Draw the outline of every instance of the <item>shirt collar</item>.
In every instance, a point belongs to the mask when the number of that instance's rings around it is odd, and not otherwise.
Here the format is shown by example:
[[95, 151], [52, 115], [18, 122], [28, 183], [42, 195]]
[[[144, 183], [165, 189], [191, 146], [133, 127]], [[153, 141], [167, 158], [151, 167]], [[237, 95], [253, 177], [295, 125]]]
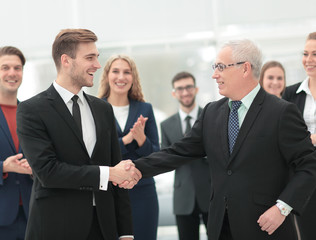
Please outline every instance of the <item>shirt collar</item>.
[[199, 106], [196, 103], [196, 105], [189, 114], [185, 113], [182, 109], [179, 109], [179, 113], [181, 121], [185, 121], [184, 120], [188, 115], [192, 117], [191, 118], [195, 120], [197, 119]]
[[[260, 89], [260, 84], [256, 84], [258, 85], [242, 99], [241, 98], [242, 105], [240, 106], [244, 106], [247, 109], [249, 109], [253, 101]], [[232, 100], [230, 98], [228, 104], [231, 109], [231, 104]]]
[[[66, 104], [71, 101], [72, 101], [71, 99], [75, 94], [72, 93], [58, 84], [55, 80], [53, 83], [53, 85], [54, 87], [61, 97]], [[77, 95], [78, 95], [79, 99], [83, 105], [84, 101], [83, 91], [81, 88], [80, 90]]]
[[310, 94], [311, 96], [311, 93], [308, 85], [309, 81], [309, 77], [307, 77], [300, 85], [296, 92], [297, 94], [303, 91], [307, 94]]

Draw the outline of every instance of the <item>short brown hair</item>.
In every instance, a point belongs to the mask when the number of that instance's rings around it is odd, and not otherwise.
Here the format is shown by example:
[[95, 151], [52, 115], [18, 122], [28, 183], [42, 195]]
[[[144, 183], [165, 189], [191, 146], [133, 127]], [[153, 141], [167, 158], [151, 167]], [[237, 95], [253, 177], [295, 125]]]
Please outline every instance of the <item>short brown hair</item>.
[[76, 58], [76, 53], [78, 44], [84, 42], [96, 42], [97, 40], [97, 36], [91, 31], [87, 29], [64, 29], [60, 31], [60, 32], [56, 37], [54, 42], [52, 46], [52, 54], [57, 70], [59, 70], [61, 62], [61, 59], [60, 59], [63, 54], [66, 54], [72, 58]]
[[145, 101], [143, 95], [141, 86], [140, 82], [140, 78], [138, 72], [135, 62], [129, 57], [125, 55], [113, 55], [108, 59], [104, 68], [98, 91], [98, 97], [101, 98], [108, 98], [110, 94], [110, 89], [108, 75], [111, 68], [112, 63], [117, 60], [120, 59], [126, 61], [129, 65], [131, 69], [132, 73], [133, 83], [132, 81], [132, 86], [128, 92], [128, 97], [131, 99], [143, 102]]
[[316, 40], [316, 32], [311, 32], [313, 33], [310, 33], [307, 37], [306, 41], [311, 40]]
[[196, 80], [195, 82], [195, 78], [191, 73], [183, 71], [184, 72], [180, 72], [175, 75], [172, 80], [172, 87], [174, 87], [174, 83], [179, 80], [187, 78], [192, 78], [195, 86]]
[[21, 61], [22, 65], [23, 66], [24, 66], [26, 61], [24, 56], [22, 52], [17, 48], [12, 46], [7, 46], [0, 48], [0, 57], [4, 56], [5, 55], [15, 55], [19, 57]]
[[284, 76], [284, 88], [281, 93], [281, 95], [282, 95], [285, 89], [286, 83], [286, 77], [285, 70], [283, 66], [280, 62], [276, 61], [269, 61], [267, 62], [262, 66], [260, 74], [259, 82], [262, 87], [263, 85], [263, 80], [265, 72], [265, 71], [269, 69], [269, 68], [278, 67], [283, 70]]

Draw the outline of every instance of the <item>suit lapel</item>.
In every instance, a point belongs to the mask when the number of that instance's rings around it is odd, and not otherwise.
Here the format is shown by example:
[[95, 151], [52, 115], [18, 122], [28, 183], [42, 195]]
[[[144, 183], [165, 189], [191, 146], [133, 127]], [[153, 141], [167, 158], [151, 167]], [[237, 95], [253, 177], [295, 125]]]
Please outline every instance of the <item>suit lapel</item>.
[[180, 139], [184, 136], [182, 130], [181, 120], [180, 115], [178, 112], [175, 118], [175, 121], [172, 123], [174, 131], [175, 139]]
[[52, 84], [47, 90], [47, 98], [53, 109], [54, 108], [58, 114], [62, 117], [68, 126], [73, 132], [76, 136], [83, 146], [85, 149], [85, 145], [81, 136], [80, 135], [76, 126], [76, 124], [69, 110], [63, 100], [53, 86]]
[[224, 103], [220, 109], [220, 113], [221, 117], [219, 119], [220, 123], [218, 124], [220, 125], [219, 129], [223, 129], [221, 131], [220, 137], [222, 149], [224, 157], [224, 158], [228, 163], [229, 158], [229, 154], [228, 137], [228, 119], [229, 113], [228, 98]]
[[128, 133], [130, 128], [132, 128], [134, 124], [139, 116], [138, 117], [139, 109], [138, 110], [139, 106], [140, 105], [136, 104], [136, 101], [130, 99], [130, 103], [128, 116], [126, 124], [124, 129], [123, 132], [124, 135]]
[[7, 138], [8, 142], [10, 144], [10, 148], [11, 147], [13, 152], [17, 152], [16, 151], [11, 134], [6, 120], [2, 110], [0, 107], [0, 128], [3, 133], [4, 133], [3, 135]]
[[232, 154], [230, 158], [230, 161], [234, 158], [236, 154], [239, 150], [242, 145], [242, 144], [249, 132], [256, 119], [262, 108], [262, 104], [264, 100], [265, 94], [266, 94], [262, 88], [261, 88], [252, 103], [246, 115], [239, 132]]

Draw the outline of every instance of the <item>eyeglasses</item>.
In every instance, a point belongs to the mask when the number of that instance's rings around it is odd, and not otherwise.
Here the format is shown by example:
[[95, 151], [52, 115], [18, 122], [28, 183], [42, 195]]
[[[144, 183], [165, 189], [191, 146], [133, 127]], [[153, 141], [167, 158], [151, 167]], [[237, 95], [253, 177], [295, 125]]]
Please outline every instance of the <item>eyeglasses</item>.
[[217, 68], [221, 73], [225, 68], [229, 67], [234, 66], [241, 64], [244, 64], [245, 62], [245, 61], [243, 62], [238, 62], [234, 64], [229, 64], [227, 65], [220, 63], [212, 65], [213, 70], [215, 70]]
[[195, 86], [193, 85], [188, 85], [184, 87], [178, 87], [172, 90], [175, 92], [180, 93], [181, 93], [185, 90], [188, 92], [192, 92], [195, 88]]

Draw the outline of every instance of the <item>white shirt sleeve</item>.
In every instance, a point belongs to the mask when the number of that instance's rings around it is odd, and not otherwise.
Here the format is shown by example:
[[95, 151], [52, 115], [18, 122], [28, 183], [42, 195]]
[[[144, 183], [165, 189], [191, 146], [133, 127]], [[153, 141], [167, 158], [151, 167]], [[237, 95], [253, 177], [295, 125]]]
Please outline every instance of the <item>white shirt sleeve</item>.
[[281, 203], [289, 212], [291, 212], [293, 208], [286, 203], [279, 199], [278, 198], [277, 203]]
[[130, 235], [123, 235], [125, 236], [120, 236], [119, 239], [125, 238], [129, 238], [134, 239], [134, 236]]
[[107, 191], [109, 179], [109, 167], [107, 166], [99, 166], [100, 170], [100, 180], [99, 189], [105, 191]]

